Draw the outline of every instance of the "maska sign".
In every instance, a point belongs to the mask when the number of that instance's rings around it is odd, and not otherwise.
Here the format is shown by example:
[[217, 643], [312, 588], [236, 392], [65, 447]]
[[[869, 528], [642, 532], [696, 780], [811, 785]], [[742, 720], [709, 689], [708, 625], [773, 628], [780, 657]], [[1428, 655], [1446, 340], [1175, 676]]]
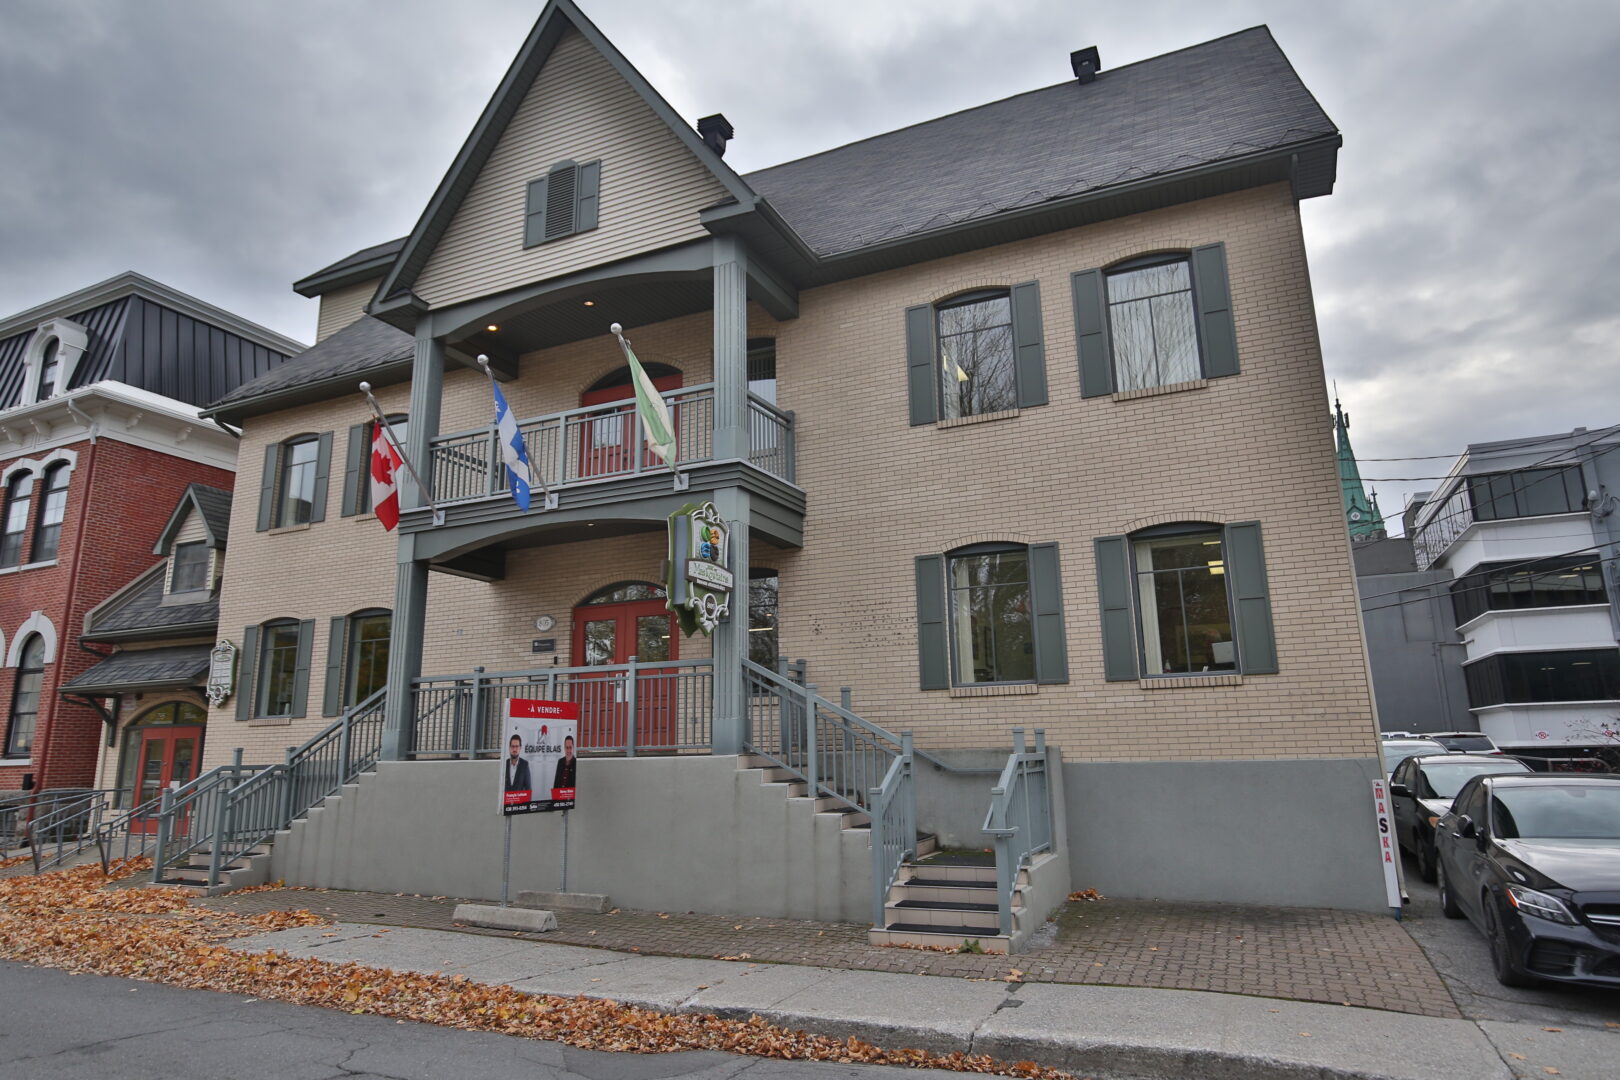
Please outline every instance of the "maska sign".
[[503, 815], [574, 809], [576, 790], [578, 703], [512, 697], [507, 704], [504, 751], [501, 766], [501, 805]]
[[683, 633], [688, 636], [700, 630], [709, 635], [721, 619], [729, 614], [729, 605], [734, 586], [734, 575], [728, 568], [730, 530], [712, 502], [687, 504], [669, 517], [669, 562], [668, 607], [674, 613]]

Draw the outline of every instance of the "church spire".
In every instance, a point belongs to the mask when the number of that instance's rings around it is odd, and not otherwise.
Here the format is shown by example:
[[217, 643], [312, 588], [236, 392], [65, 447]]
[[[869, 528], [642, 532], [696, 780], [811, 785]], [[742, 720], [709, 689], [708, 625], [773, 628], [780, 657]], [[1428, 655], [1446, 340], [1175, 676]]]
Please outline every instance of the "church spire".
[[1385, 538], [1387, 532], [1374, 495], [1370, 499], [1365, 490], [1348, 435], [1349, 419], [1335, 397], [1335, 426], [1338, 464], [1346, 522], [1353, 541]]

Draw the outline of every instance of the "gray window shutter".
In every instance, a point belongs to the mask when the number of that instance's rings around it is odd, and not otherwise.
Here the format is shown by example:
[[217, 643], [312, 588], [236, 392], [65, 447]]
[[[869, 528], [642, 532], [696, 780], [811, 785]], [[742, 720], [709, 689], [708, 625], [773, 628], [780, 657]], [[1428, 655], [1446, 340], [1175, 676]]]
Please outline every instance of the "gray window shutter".
[[1114, 393], [1114, 380], [1107, 317], [1104, 274], [1099, 268], [1073, 273], [1071, 280], [1082, 393], [1083, 398], [1106, 396]]
[[537, 245], [545, 241], [545, 214], [548, 178], [542, 177], [529, 183], [527, 187], [526, 200], [524, 246], [528, 247]]
[[949, 664], [944, 587], [944, 557], [939, 555], [916, 557], [915, 570], [917, 601], [920, 688], [925, 690], [946, 689], [950, 684]]
[[265, 448], [263, 470], [261, 476], [261, 488], [256, 531], [263, 532], [271, 528], [274, 520], [274, 508], [280, 452], [280, 444], [271, 444]]
[[333, 433], [325, 432], [320, 435], [318, 441], [318, 451], [314, 479], [310, 522], [320, 522], [324, 520], [326, 513]]
[[1273, 674], [1279, 669], [1275, 643], [1260, 522], [1241, 522], [1227, 525], [1225, 529], [1225, 560], [1232, 601], [1240, 670], [1245, 674]]
[[348, 631], [348, 617], [333, 617], [330, 621], [329, 645], [326, 662], [326, 673], [322, 715], [328, 717], [338, 716], [343, 710], [343, 673]]
[[349, 428], [341, 514], [345, 517], [354, 516], [360, 511], [362, 485], [369, 483], [369, 471], [366, 466], [369, 458], [366, 436], [368, 424], [357, 424]]
[[297, 660], [290, 717], [302, 718], [306, 715], [310, 667], [315, 620], [304, 620], [299, 623]]
[[578, 166], [571, 162], [556, 164], [548, 173], [548, 188], [546, 196], [546, 218], [544, 234], [546, 240], [561, 238], [573, 234], [576, 230], [576, 221], [578, 178]]
[[1039, 284], [1033, 281], [1013, 286], [1011, 290], [1015, 352], [1015, 366], [1019, 407], [1044, 405], [1048, 403]]
[[578, 180], [575, 201], [575, 232], [581, 232], [597, 227], [600, 164], [599, 160], [581, 165], [578, 170]]
[[934, 423], [937, 419], [935, 346], [934, 341], [934, 315], [932, 305], [918, 305], [907, 309], [905, 314], [910, 422], [912, 426]]
[[1043, 543], [1029, 546], [1030, 583], [1034, 618], [1034, 637], [1036, 653], [1036, 682], [1044, 684], [1067, 683], [1068, 677], [1059, 556], [1057, 543]]
[[1239, 374], [1239, 365], [1226, 262], [1223, 243], [1217, 243], [1192, 249], [1191, 266], [1200, 342], [1203, 353], [1203, 373], [1208, 379]]
[[1105, 678], [1109, 681], [1136, 681], [1139, 677], [1136, 642], [1132, 609], [1132, 580], [1129, 567], [1129, 541], [1124, 535], [1096, 538], [1094, 542], [1101, 614]]
[[234, 692], [236, 696], [236, 720], [243, 721], [250, 719], [254, 714], [254, 705], [256, 698], [255, 673], [258, 648], [258, 626], [246, 626], [243, 632], [238, 655], [237, 671]]

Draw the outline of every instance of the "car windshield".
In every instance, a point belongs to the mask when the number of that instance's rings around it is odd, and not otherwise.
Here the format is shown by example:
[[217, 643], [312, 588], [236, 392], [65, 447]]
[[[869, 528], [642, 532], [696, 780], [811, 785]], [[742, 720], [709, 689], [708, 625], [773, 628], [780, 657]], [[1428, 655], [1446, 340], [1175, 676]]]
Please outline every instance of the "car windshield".
[[1539, 784], [1505, 787], [1493, 791], [1492, 814], [1496, 833], [1500, 838], [1571, 839], [1620, 839], [1620, 784]]
[[1424, 764], [1421, 769], [1424, 790], [1421, 798], [1453, 800], [1465, 782], [1475, 776], [1508, 773], [1529, 773], [1528, 767], [1510, 757], [1495, 761], [1472, 760]]
[[1419, 755], [1446, 753], [1445, 748], [1436, 743], [1426, 740], [1404, 740], [1383, 743], [1383, 754], [1386, 767], [1390, 774], [1407, 758]]
[[1435, 740], [1449, 749], [1455, 751], [1491, 751], [1496, 749], [1491, 739], [1483, 735], [1475, 736], [1440, 737]]

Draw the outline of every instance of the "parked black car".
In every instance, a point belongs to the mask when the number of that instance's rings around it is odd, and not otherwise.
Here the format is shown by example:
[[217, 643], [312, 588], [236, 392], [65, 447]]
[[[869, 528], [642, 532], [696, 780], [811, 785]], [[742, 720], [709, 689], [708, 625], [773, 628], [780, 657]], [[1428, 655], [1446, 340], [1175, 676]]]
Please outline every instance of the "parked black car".
[[1449, 753], [1442, 755], [1423, 755], [1406, 758], [1394, 771], [1390, 788], [1397, 839], [1400, 847], [1415, 854], [1421, 879], [1427, 883], [1436, 881], [1434, 837], [1437, 821], [1450, 811], [1454, 800], [1468, 780], [1480, 775], [1501, 774], [1530, 774], [1530, 768], [1516, 759], [1498, 754]]
[[1481, 776], [1467, 782], [1435, 831], [1442, 910], [1450, 918], [1468, 917], [1488, 939], [1497, 978], [1505, 985], [1522, 986], [1545, 980], [1620, 987], [1620, 777], [1533, 774]]

